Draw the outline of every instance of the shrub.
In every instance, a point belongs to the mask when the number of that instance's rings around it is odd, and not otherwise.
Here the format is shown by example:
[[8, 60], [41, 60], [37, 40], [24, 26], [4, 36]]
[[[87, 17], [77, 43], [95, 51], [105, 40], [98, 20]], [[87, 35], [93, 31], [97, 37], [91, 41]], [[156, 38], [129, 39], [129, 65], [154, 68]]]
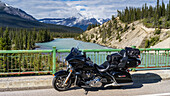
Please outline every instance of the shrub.
[[150, 40], [147, 39], [145, 42], [145, 48], [149, 48], [150, 46], [154, 46], [159, 40], [159, 36], [154, 37], [150, 38]]
[[91, 37], [91, 39], [94, 38], [94, 34], [92, 34]]
[[149, 46], [149, 42], [148, 38], [145, 42], [145, 48], [148, 48]]
[[132, 31], [135, 30], [134, 26], [134, 22], [132, 25]]
[[127, 31], [129, 28], [130, 27], [126, 24], [123, 30], [123, 32]]
[[155, 31], [154, 35], [157, 35], [155, 34], [159, 35], [161, 33], [161, 29], [155, 29]]

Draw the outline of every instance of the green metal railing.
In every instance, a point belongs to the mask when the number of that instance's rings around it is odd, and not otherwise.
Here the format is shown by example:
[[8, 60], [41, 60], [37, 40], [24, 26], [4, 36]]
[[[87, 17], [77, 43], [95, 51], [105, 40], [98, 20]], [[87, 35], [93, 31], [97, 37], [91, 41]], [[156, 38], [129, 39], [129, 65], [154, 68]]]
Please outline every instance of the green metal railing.
[[[65, 57], [69, 54], [70, 50], [56, 50], [56, 46], [55, 48], [54, 46], [52, 50], [1, 50], [0, 53], [0, 75], [11, 75], [24, 74], [43, 73], [53, 73], [53, 75], [56, 71], [57, 70], [65, 69], [66, 67], [65, 63], [64, 65], [63, 62]], [[141, 53], [141, 61], [142, 61], [141, 65], [136, 68], [136, 70], [151, 69], [156, 69], [170, 68], [170, 48], [148, 48], [144, 49], [140, 49]], [[112, 54], [112, 53], [121, 51], [121, 49], [86, 49], [88, 50], [83, 50], [81, 51], [86, 52], [87, 57], [90, 57], [93, 62], [99, 64], [99, 65], [103, 63], [106, 59], [107, 55]]]
[[[170, 68], [170, 48], [143, 48], [139, 49], [141, 52], [141, 61], [142, 61], [141, 65], [136, 68], [136, 70], [154, 69], [157, 69]], [[107, 55], [117, 52], [121, 51], [123, 49], [86, 49], [88, 50], [83, 50], [81, 51], [86, 52], [88, 58], [89, 56], [93, 62], [100, 65], [101, 64], [105, 61], [106, 61], [106, 59]], [[69, 54], [70, 50], [57, 50], [57, 51], [58, 56], [57, 54], [58, 61], [59, 62], [63, 61], [65, 57]], [[65, 67], [65, 65], [61, 63], [59, 64], [58, 62], [60, 69], [64, 69]]]
[[55, 64], [56, 66], [56, 47], [53, 47], [53, 50], [1, 50], [0, 53], [0, 75], [13, 75], [28, 74], [32, 74], [37, 73], [41, 74], [48, 73], [53, 73], [56, 71], [51, 71], [56, 69]]
[[146, 49], [140, 49], [141, 53], [141, 57], [143, 58], [142, 60], [142, 64], [137, 68], [148, 69], [154, 69], [152, 68], [156, 69], [160, 69], [161, 67], [161, 69], [170, 67], [170, 55], [169, 51], [170, 53], [170, 48], [159, 48], [151, 49], [153, 48], [148, 48]]

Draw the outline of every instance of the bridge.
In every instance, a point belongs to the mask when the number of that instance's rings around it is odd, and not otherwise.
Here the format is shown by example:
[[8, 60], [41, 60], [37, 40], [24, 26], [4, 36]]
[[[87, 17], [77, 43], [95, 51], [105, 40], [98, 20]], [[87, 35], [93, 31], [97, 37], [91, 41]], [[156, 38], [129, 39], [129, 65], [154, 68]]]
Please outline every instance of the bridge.
[[[56, 46], [55, 48], [54, 46], [52, 50], [1, 50], [0, 53], [0, 75], [12, 75], [31, 74], [53, 74], [58, 70], [63, 69], [67, 66], [63, 63], [64, 58], [69, 54], [70, 50], [56, 50]], [[158, 69], [166, 69], [170, 68], [170, 48], [142, 48], [138, 49], [141, 51], [141, 61], [142, 61], [141, 65], [136, 68], [135, 70], [139, 70]], [[106, 60], [106, 56], [115, 52], [118, 52], [122, 50], [123, 49], [85, 49], [80, 51], [86, 52], [87, 56], [91, 58], [94, 63], [101, 64]]]

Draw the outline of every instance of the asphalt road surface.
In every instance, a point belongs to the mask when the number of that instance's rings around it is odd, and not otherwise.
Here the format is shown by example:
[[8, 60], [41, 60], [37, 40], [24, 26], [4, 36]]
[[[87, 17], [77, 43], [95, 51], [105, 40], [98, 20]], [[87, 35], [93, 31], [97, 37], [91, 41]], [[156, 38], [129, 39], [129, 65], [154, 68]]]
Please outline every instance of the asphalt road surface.
[[0, 96], [170, 96], [170, 80], [160, 80], [156, 81], [135, 81], [134, 85], [130, 86], [126, 86], [116, 89], [118, 88], [111, 88], [89, 89], [88, 93], [87, 95], [83, 94], [85, 93], [84, 89], [78, 88], [71, 88], [70, 90], [63, 92], [59, 92], [52, 88], [50, 89], [42, 89], [32, 90], [12, 91], [0, 92]]

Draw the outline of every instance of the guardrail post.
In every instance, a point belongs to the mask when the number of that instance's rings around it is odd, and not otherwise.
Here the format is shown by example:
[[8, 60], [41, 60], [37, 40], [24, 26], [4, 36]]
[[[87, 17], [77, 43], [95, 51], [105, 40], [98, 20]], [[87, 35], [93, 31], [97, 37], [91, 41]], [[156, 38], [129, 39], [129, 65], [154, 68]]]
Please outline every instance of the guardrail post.
[[132, 48], [136, 48], [136, 46], [131, 46]]
[[[135, 70], [136, 72], [136, 68], [135, 68], [130, 69], [134, 72]], [[136, 46], [131, 46], [132, 48], [136, 48]]]
[[56, 72], [56, 47], [54, 46], [52, 51], [53, 53], [53, 70], [52, 71], [54, 75]]
[[169, 66], [169, 58], [170, 54], [168, 49], [167, 58], [167, 66]]

